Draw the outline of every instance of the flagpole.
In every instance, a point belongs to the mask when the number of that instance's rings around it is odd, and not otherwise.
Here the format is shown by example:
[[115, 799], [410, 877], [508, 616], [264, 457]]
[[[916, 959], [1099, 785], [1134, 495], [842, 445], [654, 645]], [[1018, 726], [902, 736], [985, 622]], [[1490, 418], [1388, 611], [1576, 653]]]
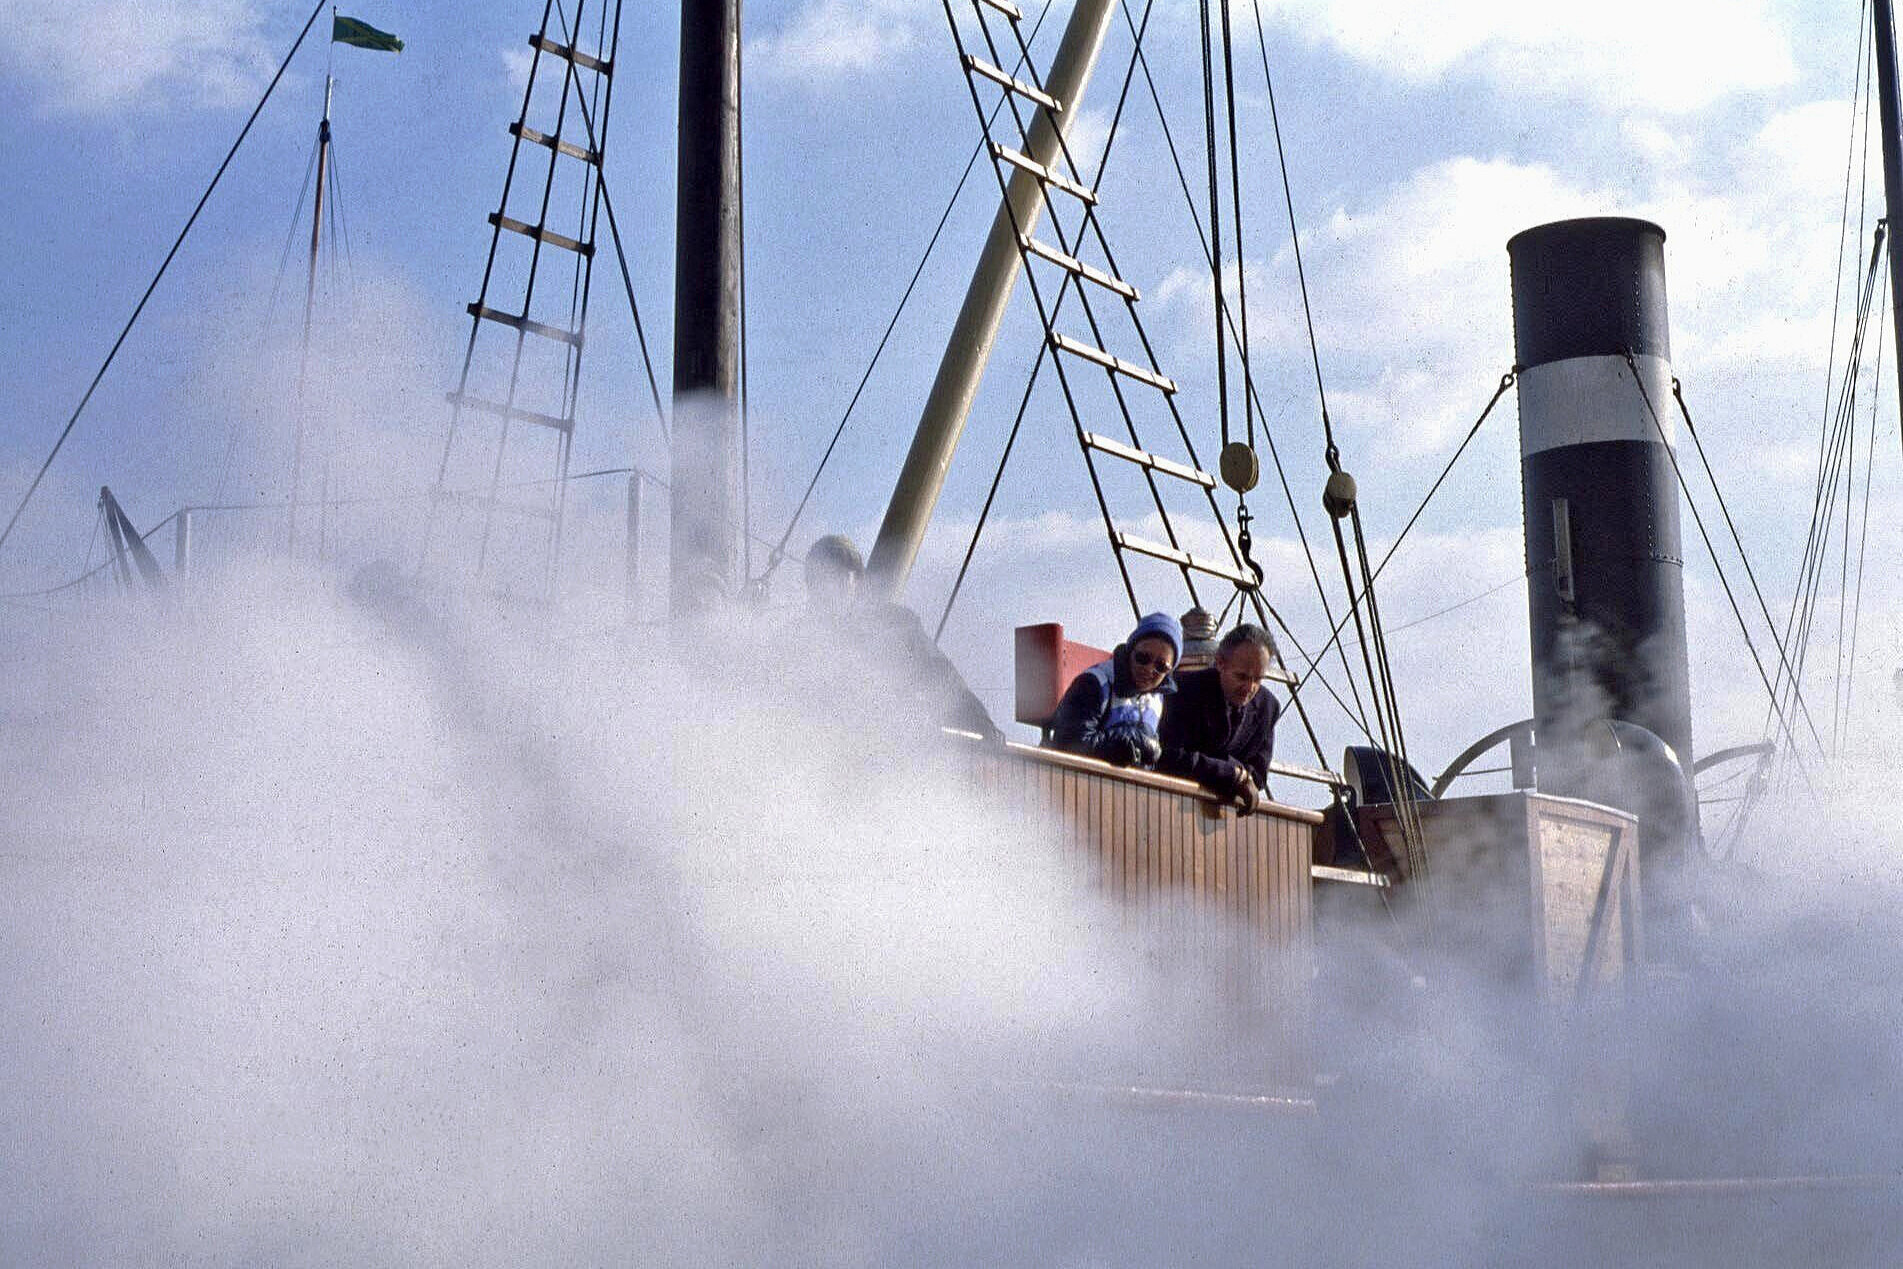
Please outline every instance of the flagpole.
[[[307, 409], [306, 389], [326, 183], [328, 156], [331, 139], [330, 119], [334, 79], [327, 72], [323, 115], [319, 127], [315, 187], [308, 267], [306, 300], [304, 308], [293, 442], [291, 481], [287, 528], [287, 554], [295, 557], [298, 503], [301, 495], [301, 470]], [[319, 556], [323, 550], [320, 530]]]

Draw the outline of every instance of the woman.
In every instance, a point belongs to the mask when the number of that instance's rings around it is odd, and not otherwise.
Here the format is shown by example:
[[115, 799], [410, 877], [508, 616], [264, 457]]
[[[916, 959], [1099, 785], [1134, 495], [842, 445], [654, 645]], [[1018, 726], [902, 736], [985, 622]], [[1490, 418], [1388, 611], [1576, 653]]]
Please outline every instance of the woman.
[[1122, 766], [1154, 767], [1162, 754], [1157, 733], [1165, 696], [1176, 689], [1170, 674], [1180, 655], [1182, 635], [1177, 619], [1158, 611], [1142, 618], [1125, 643], [1114, 649], [1111, 659], [1084, 670], [1072, 681], [1059, 704], [1052, 725], [1052, 746]]

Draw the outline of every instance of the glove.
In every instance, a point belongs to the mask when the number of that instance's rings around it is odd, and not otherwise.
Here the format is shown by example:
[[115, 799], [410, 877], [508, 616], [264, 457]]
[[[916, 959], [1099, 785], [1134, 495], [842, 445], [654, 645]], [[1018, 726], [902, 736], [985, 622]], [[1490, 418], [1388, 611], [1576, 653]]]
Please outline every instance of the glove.
[[1160, 755], [1160, 745], [1156, 738], [1141, 728], [1129, 727], [1119, 727], [1108, 730], [1098, 748], [1098, 757], [1117, 766], [1154, 766]]

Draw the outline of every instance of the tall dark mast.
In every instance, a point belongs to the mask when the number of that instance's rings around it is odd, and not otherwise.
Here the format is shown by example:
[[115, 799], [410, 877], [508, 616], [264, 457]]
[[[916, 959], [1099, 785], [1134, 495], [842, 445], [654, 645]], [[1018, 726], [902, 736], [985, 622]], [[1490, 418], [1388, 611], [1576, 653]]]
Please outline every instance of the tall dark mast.
[[1899, 400], [1903, 400], [1903, 260], [1896, 249], [1896, 235], [1903, 230], [1903, 140], [1899, 136], [1899, 106], [1894, 25], [1891, 0], [1875, 0], [1873, 7], [1874, 47], [1878, 80], [1881, 145], [1886, 198], [1886, 217], [1889, 234], [1889, 256], [1892, 326], [1899, 391]]
[[741, 0], [684, 0], [681, 10], [675, 312], [674, 328], [671, 535], [671, 606], [676, 616], [691, 616], [739, 592], [738, 547], [739, 422], [738, 418], [740, 253], [739, 146]]

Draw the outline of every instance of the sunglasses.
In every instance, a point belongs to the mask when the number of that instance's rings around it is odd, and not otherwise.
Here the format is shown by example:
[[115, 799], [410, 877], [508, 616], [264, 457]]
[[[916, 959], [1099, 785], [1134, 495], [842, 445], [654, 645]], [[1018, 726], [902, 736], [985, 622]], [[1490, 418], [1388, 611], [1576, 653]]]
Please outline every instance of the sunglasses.
[[1166, 655], [1155, 655], [1138, 651], [1132, 651], [1128, 657], [1132, 666], [1145, 668], [1154, 667], [1167, 671], [1171, 665], [1173, 659]]

